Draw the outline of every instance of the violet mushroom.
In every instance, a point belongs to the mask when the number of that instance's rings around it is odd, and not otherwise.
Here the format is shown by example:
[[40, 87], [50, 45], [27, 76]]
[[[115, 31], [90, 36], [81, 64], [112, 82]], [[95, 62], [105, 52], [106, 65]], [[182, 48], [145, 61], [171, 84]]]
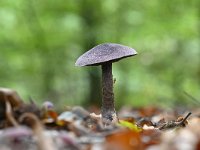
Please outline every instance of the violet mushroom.
[[123, 45], [112, 43], [105, 43], [96, 46], [85, 53], [78, 58], [75, 64], [77, 66], [96, 66], [101, 65], [102, 71], [102, 109], [101, 107], [102, 120], [104, 124], [110, 124], [112, 121], [113, 123], [118, 121], [117, 115], [115, 110], [114, 101], [113, 84], [112, 67], [112, 63], [124, 58], [136, 55], [137, 53], [135, 50], [129, 47]]

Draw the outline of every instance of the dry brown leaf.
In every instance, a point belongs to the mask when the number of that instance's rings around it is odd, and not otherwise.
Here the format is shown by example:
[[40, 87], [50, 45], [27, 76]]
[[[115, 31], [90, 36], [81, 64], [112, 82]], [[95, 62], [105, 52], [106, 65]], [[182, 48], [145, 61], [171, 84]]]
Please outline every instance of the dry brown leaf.
[[105, 146], [105, 150], [143, 150], [143, 146], [141, 141], [140, 134], [138, 132], [129, 130], [121, 130], [108, 136], [106, 138]]

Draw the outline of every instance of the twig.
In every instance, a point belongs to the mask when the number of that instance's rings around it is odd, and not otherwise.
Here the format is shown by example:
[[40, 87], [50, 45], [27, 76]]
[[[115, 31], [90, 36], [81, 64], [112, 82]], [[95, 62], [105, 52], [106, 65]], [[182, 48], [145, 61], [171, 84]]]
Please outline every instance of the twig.
[[187, 119], [192, 113], [190, 111], [187, 115], [181, 122], [177, 123], [177, 126], [180, 126], [184, 124], [184, 123]]
[[171, 121], [164, 123], [161, 127], [157, 128], [160, 130], [169, 129], [176, 128], [181, 126], [185, 126], [185, 124], [184, 124], [187, 119], [192, 113], [190, 111], [185, 118], [182, 119], [184, 120], [178, 121]]

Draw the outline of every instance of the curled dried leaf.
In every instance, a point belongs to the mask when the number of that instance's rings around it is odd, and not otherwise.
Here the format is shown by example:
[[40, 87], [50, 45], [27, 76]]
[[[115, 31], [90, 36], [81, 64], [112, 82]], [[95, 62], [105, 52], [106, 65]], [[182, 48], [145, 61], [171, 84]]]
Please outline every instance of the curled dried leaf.
[[52, 139], [49, 137], [44, 136], [44, 131], [43, 126], [40, 121], [39, 118], [35, 115], [31, 113], [25, 113], [20, 117], [19, 121], [27, 125], [32, 128], [34, 135], [37, 137], [38, 147], [39, 150], [56, 150], [56, 148], [54, 147]]
[[11, 89], [5, 88], [0, 88], [0, 101], [1, 103], [5, 103], [5, 101], [9, 101], [11, 105], [13, 108], [16, 107], [20, 106], [23, 102], [21, 98], [20, 97], [17, 92]]

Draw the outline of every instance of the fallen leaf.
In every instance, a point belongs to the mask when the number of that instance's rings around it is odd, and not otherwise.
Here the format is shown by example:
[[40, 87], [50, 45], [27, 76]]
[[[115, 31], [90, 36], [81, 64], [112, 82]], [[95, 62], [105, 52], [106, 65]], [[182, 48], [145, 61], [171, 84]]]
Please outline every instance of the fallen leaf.
[[140, 135], [138, 131], [136, 131], [125, 129], [126, 130], [121, 130], [112, 134], [107, 136], [106, 138], [105, 147], [104, 149], [107, 150], [143, 150], [143, 146], [141, 140]]

